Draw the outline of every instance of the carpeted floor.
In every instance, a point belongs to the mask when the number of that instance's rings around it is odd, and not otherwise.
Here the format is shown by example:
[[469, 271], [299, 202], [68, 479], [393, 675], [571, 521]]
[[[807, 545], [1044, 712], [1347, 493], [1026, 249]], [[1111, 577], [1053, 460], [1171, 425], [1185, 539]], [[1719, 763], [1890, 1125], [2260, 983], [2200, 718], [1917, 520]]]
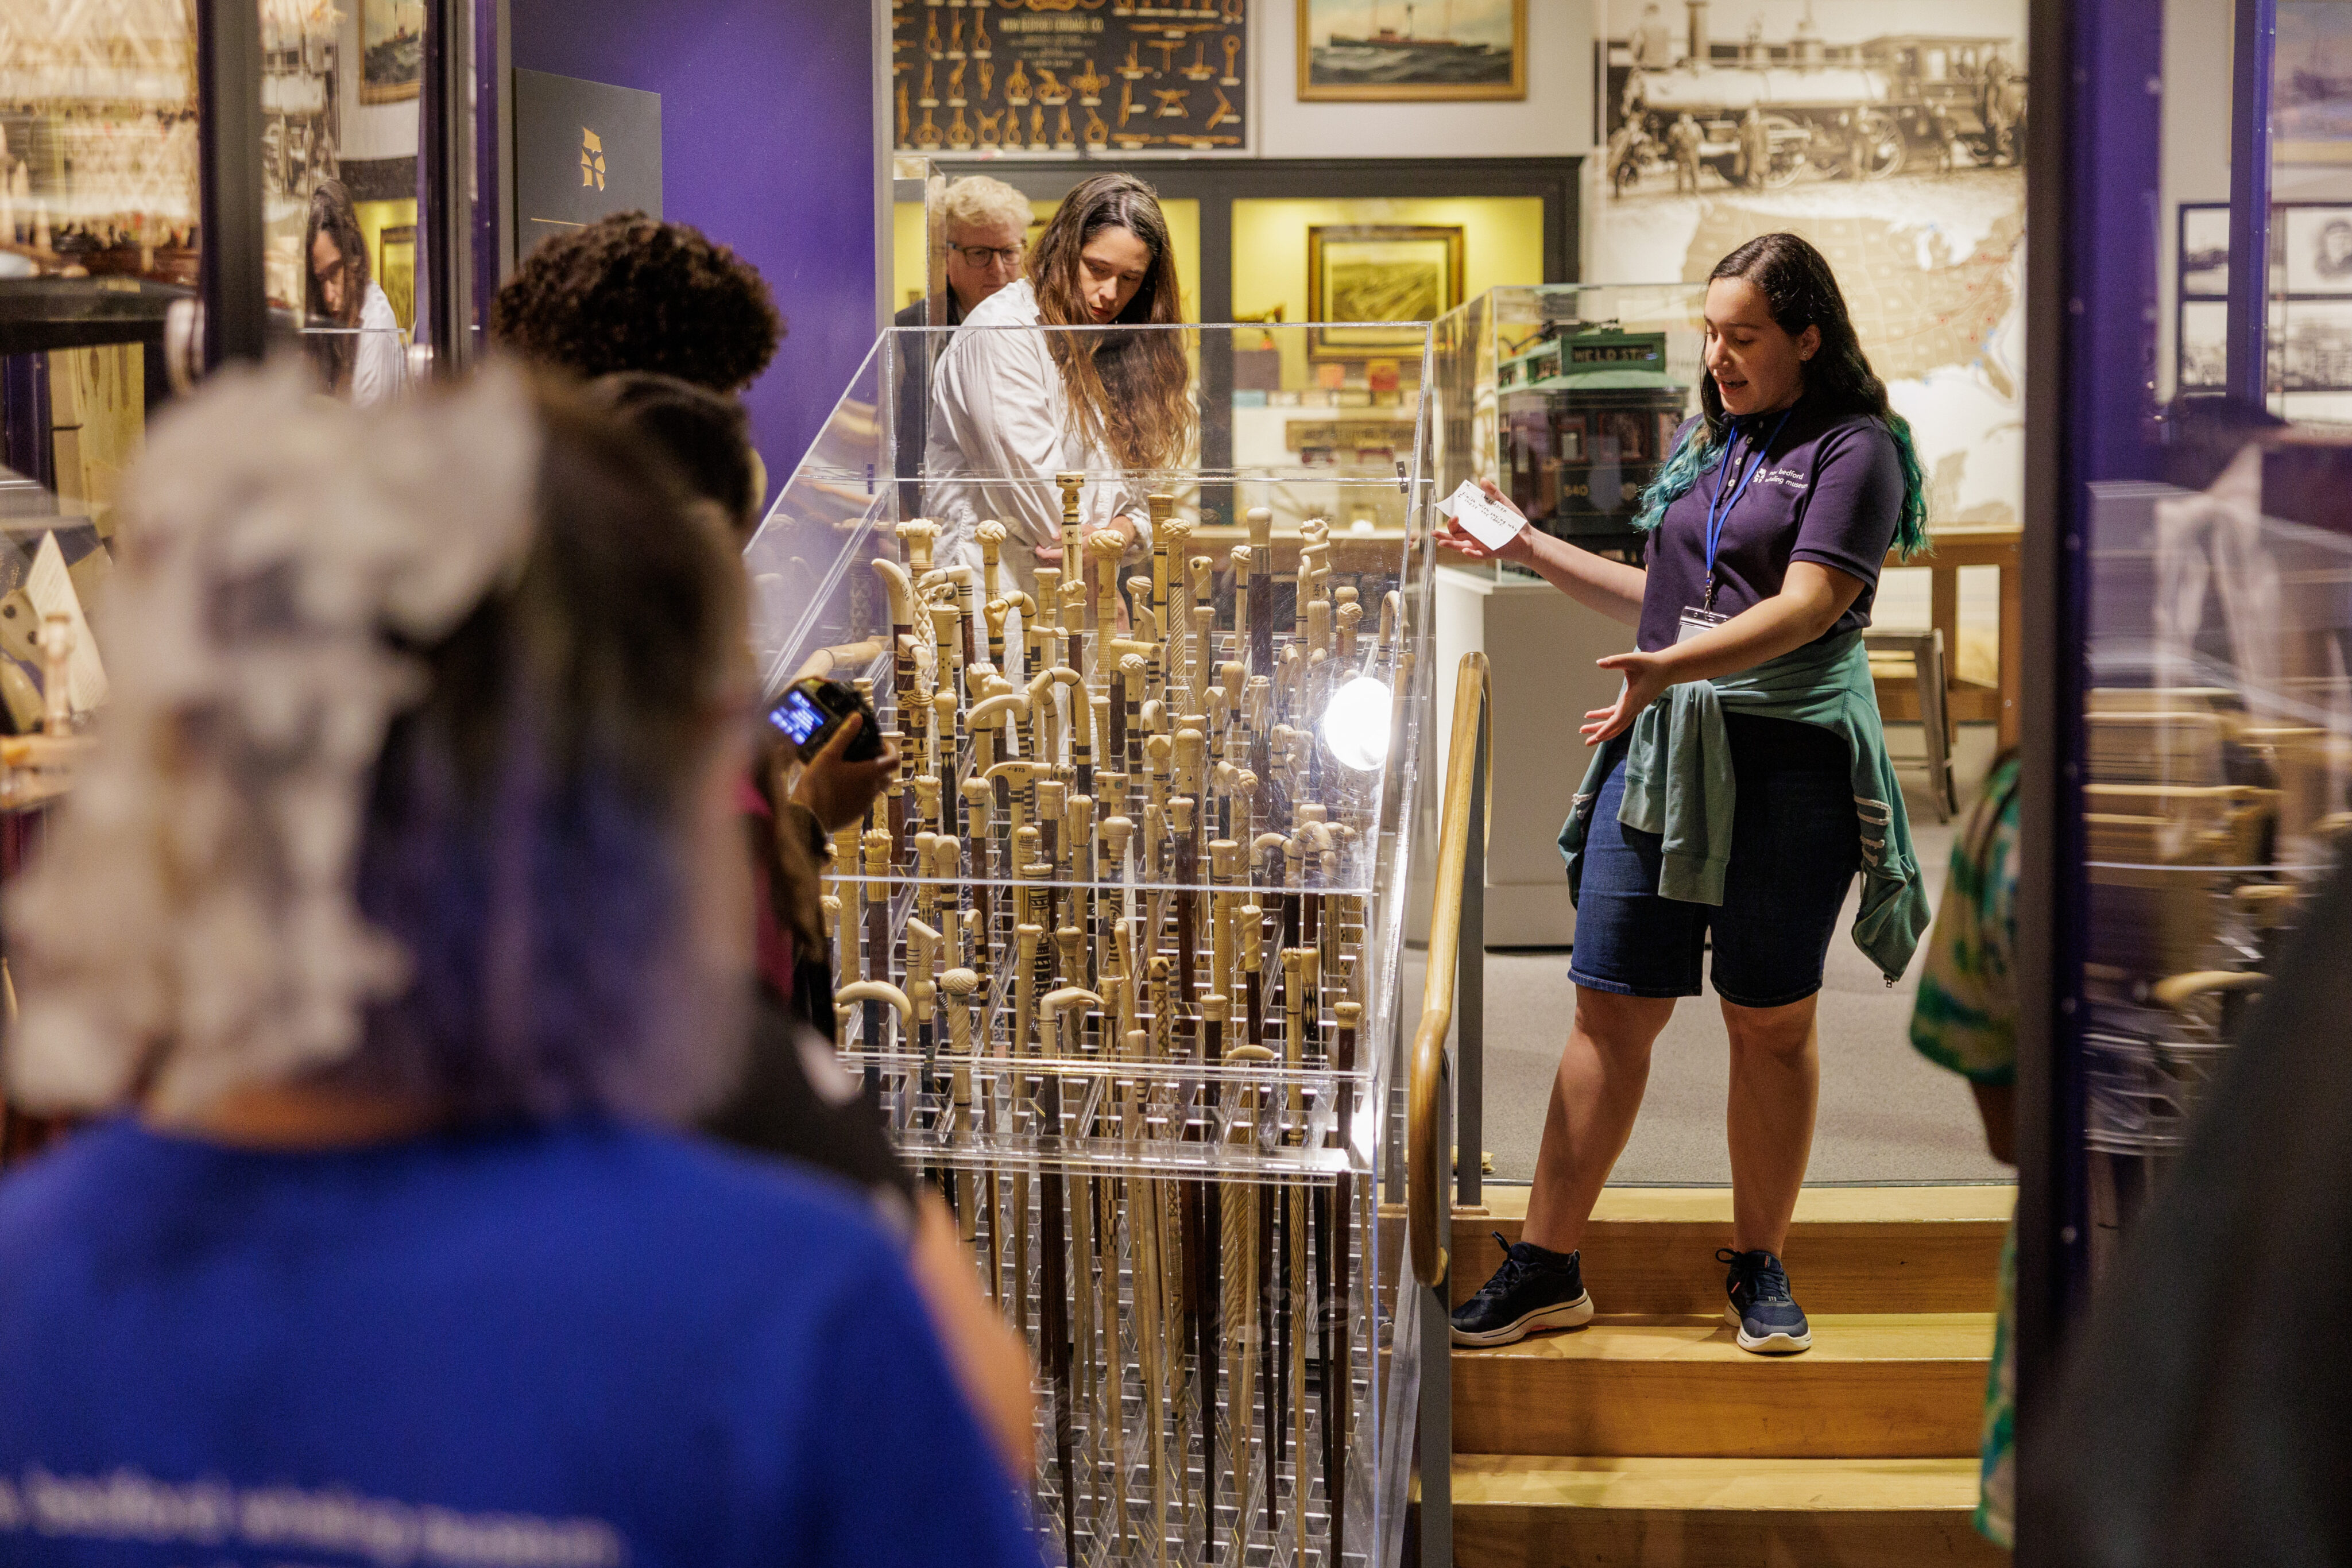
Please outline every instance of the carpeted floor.
[[[1920, 1059], [1907, 1042], [1907, 1027], [1925, 946], [1900, 986], [1890, 989], [1845, 934], [1853, 912], [1851, 900], [1829, 962], [1821, 1008], [1822, 1099], [1809, 1179], [1819, 1184], [2003, 1180], [2012, 1173], [1986, 1155], [1972, 1097], [1962, 1080]], [[1525, 1181], [1531, 1172], [1574, 989], [1566, 979], [1568, 953], [1489, 951], [1486, 970], [1485, 1144], [1498, 1179]], [[1612, 1179], [1622, 1183], [1711, 1184], [1729, 1181], [1723, 1118], [1727, 1082], [1727, 1050], [1718, 1006], [1711, 994], [1684, 1001], [1655, 1048], [1643, 1112]], [[1939, 899], [1955, 825], [1937, 825], [1923, 798], [1914, 791], [1910, 802], [1914, 835], [1934, 902]], [[1993, 744], [1989, 728], [1963, 727], [1957, 758], [1965, 804], [1989, 764]], [[1408, 955], [1406, 996], [1418, 999], [1422, 983], [1420, 954]], [[1889, 737], [1898, 755], [1917, 732], [1895, 729]]]

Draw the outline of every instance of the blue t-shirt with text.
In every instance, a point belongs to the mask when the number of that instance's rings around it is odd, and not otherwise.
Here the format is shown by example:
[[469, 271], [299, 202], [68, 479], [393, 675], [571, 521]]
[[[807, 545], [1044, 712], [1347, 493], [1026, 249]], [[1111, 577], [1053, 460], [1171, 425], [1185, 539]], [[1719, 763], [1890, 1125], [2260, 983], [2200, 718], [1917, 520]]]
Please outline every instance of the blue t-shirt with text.
[[901, 1253], [847, 1190], [658, 1131], [593, 1121], [321, 1153], [242, 1152], [115, 1122], [92, 1128], [0, 1184], [0, 1563], [167, 1568], [772, 1568], [778, 1564], [1037, 1564], [1023, 1507], [953, 1379]]

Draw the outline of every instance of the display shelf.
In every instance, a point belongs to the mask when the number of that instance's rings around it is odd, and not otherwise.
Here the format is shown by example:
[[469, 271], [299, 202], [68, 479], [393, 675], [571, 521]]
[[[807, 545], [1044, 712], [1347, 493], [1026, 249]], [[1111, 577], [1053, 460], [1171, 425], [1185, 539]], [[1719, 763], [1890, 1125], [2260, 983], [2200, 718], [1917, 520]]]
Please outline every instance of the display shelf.
[[[874, 1093], [901, 1154], [947, 1197], [988, 1290], [1027, 1336], [1045, 1379], [1035, 1498], [1041, 1529], [1080, 1563], [1391, 1562], [1402, 1516], [1375, 1484], [1383, 1428], [1372, 1379], [1392, 1339], [1379, 1303], [1401, 1260], [1372, 1222], [1400, 1129], [1388, 1111], [1401, 1047], [1403, 892], [1427, 695], [1431, 563], [1423, 417], [1406, 451], [1370, 463], [1238, 462], [1128, 476], [1110, 465], [1048, 473], [977, 470], [935, 434], [919, 460], [898, 444], [944, 335], [896, 329], [877, 346], [748, 548], [757, 657], [770, 694], [809, 674], [856, 683], [901, 755], [900, 773], [865, 821], [835, 834], [822, 900], [835, 959], [841, 1064]], [[1066, 332], [1065, 347], [1116, 352], [1122, 334], [1172, 331], [1203, 415], [1232, 408], [1232, 347], [1309, 327]], [[1088, 528], [1129, 500], [1150, 518], [1151, 548], [1126, 552]]]
[[120, 342], [163, 343], [165, 317], [174, 300], [194, 299], [194, 288], [125, 277], [105, 277], [71, 278], [0, 278], [0, 354], [42, 352]]

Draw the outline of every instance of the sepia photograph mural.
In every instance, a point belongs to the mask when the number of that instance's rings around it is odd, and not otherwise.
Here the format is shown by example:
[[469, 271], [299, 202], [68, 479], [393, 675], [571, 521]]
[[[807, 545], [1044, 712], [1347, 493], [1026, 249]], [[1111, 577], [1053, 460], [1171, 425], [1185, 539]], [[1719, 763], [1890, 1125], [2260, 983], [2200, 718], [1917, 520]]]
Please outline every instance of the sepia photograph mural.
[[1607, 0], [1600, 89], [1605, 114], [1604, 194], [1591, 249], [1591, 280], [1616, 284], [1703, 280], [1719, 257], [1757, 234], [1790, 230], [1818, 245], [1835, 267], [1873, 362], [1918, 433], [1932, 482], [1931, 517], [1937, 524], [2014, 522], [2021, 502], [2023, 329], [2019, 291], [2024, 233], [2023, 134], [2029, 102], [2023, 0]]

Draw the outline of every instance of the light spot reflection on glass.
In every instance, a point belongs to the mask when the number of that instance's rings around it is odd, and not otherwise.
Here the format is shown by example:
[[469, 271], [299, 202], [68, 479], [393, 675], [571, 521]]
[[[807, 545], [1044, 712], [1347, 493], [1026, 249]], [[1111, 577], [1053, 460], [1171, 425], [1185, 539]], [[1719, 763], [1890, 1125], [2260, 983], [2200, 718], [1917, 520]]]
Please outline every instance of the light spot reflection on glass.
[[1392, 705], [1391, 689], [1382, 680], [1360, 674], [1339, 687], [1326, 706], [1321, 727], [1324, 742], [1339, 763], [1351, 770], [1368, 772], [1379, 769], [1386, 760], [1390, 746]]

